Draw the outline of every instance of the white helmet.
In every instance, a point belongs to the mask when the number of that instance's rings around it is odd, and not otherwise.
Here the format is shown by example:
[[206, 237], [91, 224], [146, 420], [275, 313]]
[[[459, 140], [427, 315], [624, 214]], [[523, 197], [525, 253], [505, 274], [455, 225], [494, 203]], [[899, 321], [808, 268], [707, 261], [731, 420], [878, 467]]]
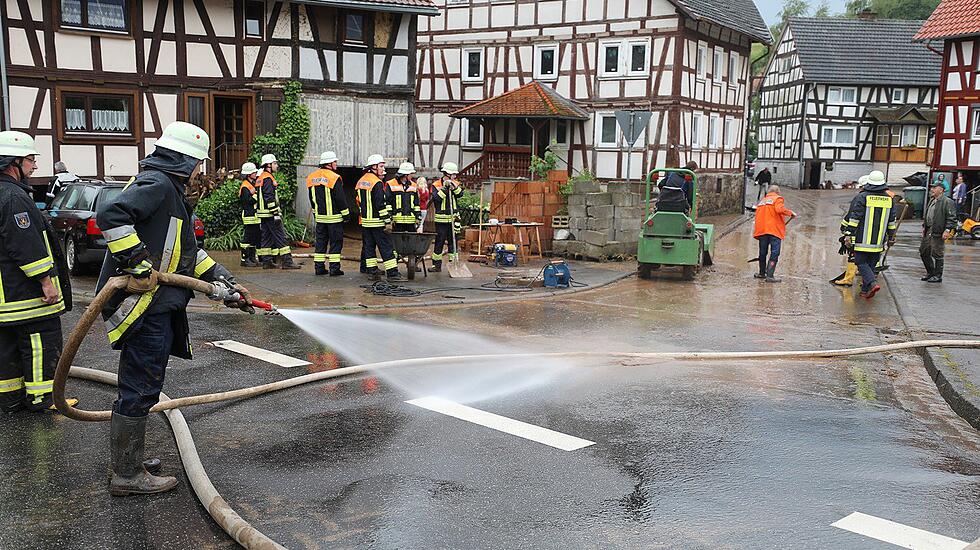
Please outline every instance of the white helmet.
[[867, 184], [869, 175], [862, 175], [864, 176], [860, 176], [857, 182], [857, 188], [860, 189], [864, 187]]
[[255, 173], [259, 171], [255, 164], [250, 162], [247, 162], [242, 165], [240, 172], [242, 176], [247, 176]]
[[274, 163], [278, 162], [276, 156], [270, 153], [267, 153], [262, 156], [260, 161], [260, 165], [265, 166]]
[[377, 154], [371, 154], [368, 158], [364, 166], [367, 167], [375, 166], [385, 162], [383, 155]]
[[881, 186], [887, 184], [885, 176], [883, 172], [879, 170], [874, 170], [867, 175], [867, 185], [877, 186]]
[[335, 152], [331, 151], [328, 151], [321, 154], [320, 159], [320, 165], [336, 162], [339, 160]]
[[457, 164], [452, 162], [445, 162], [442, 168], [442, 172], [451, 175], [455, 175], [459, 173], [459, 170]]
[[36, 155], [40, 154], [36, 149], [35, 141], [31, 136], [25, 133], [17, 131], [4, 131], [0, 133], [0, 156], [25, 157], [31, 155]]
[[397, 172], [398, 175], [411, 175], [416, 173], [416, 170], [413, 164], [408, 162], [401, 163]]
[[160, 139], [156, 141], [155, 146], [178, 152], [199, 160], [204, 160], [208, 158], [210, 147], [210, 139], [207, 133], [200, 127], [183, 121], [176, 121], [169, 124], [163, 131]]

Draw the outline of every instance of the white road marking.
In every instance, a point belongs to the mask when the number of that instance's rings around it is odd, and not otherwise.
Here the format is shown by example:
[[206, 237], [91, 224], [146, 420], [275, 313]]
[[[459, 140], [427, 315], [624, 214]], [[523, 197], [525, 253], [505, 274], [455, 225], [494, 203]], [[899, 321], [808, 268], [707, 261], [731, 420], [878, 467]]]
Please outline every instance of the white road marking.
[[296, 367], [310, 365], [310, 362], [299, 359], [232, 340], [223, 340], [210, 343], [214, 346], [244, 355], [252, 357], [286, 368]]
[[832, 526], [908, 549], [919, 550], [961, 550], [968, 546], [967, 542], [962, 541], [858, 512], [855, 512], [832, 524]]
[[437, 397], [432, 396], [405, 401], [407, 403], [463, 420], [567, 451], [577, 450], [594, 444], [594, 442], [558, 432], [463, 405]]

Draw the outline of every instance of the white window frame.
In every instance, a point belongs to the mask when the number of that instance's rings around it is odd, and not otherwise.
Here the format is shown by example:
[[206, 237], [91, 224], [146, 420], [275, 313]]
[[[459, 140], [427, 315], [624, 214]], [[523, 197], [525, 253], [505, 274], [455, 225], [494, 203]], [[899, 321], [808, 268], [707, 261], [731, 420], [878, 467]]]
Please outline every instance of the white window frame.
[[[623, 76], [624, 60], [624, 42], [617, 40], [615, 41], [603, 41], [599, 43], [597, 66], [600, 78], [618, 78]], [[611, 47], [616, 47], [618, 50], [616, 68], [615, 72], [606, 70], [606, 50]]]
[[724, 80], [725, 74], [725, 57], [724, 50], [718, 47], [714, 47], [712, 55], [712, 77], [714, 85], [721, 85]]
[[[822, 147], [854, 147], [857, 139], [858, 127], [850, 126], [829, 125], [821, 127], [820, 132], [820, 142]], [[851, 141], [847, 142], [840, 141], [838, 133], [845, 130], [850, 130], [852, 133], [852, 137]], [[831, 129], [833, 138], [830, 142], [825, 139], [825, 132]]]
[[[856, 87], [840, 86], [829, 86], [827, 90], [827, 105], [857, 105], [858, 97], [858, 90]], [[853, 91], [854, 95], [854, 101], [847, 101], [844, 99], [845, 91], [849, 90]], [[837, 93], [837, 99], [833, 101], [832, 95], [836, 89]]]
[[709, 149], [720, 149], [721, 147], [721, 118], [719, 114], [715, 113], [709, 114], [708, 133], [707, 145]]
[[[620, 138], [621, 133], [618, 126], [614, 112], [596, 112], [594, 120], [595, 124], [594, 133], [594, 143], [596, 149], [615, 149], [619, 148]], [[612, 119], [614, 126], [614, 137], [613, 141], [609, 142], [602, 141], [602, 127], [604, 119]]]
[[[558, 44], [539, 44], [534, 46], [533, 72], [535, 80], [548, 81], [553, 81], [557, 80], [560, 69], [559, 65], [558, 48]], [[541, 72], [542, 67], [541, 58], [541, 54], [545, 51], [553, 51], [553, 74], [545, 74]]]
[[733, 117], [726, 116], [724, 120], [724, 149], [735, 149], [735, 137], [736, 119]]
[[[461, 78], [462, 82], [483, 82], [485, 73], [485, 52], [484, 48], [463, 48], [461, 55], [461, 63], [460, 67], [461, 71]], [[469, 57], [471, 53], [478, 53], [480, 57], [480, 74], [477, 76], [471, 76], [468, 74], [469, 62]]]
[[700, 149], [705, 148], [705, 137], [702, 132], [704, 128], [707, 118], [703, 113], [697, 112], [692, 112], [691, 139], [691, 145], [692, 149]]
[[[564, 119], [555, 119], [553, 124], [551, 124], [550, 138], [556, 148], [567, 149], [569, 140], [572, 130], [570, 122]], [[558, 126], [561, 122], [565, 122], [565, 142], [558, 142]]]
[[970, 117], [971, 125], [969, 134], [971, 140], [980, 140], [980, 105], [973, 105], [972, 108], [972, 116]]
[[[625, 74], [630, 77], [645, 77], [650, 75], [651, 42], [649, 38], [631, 39], [625, 42], [625, 47], [626, 55], [624, 59], [625, 65]], [[644, 46], [643, 68], [640, 70], [633, 70], [633, 46], [640, 45]]]
[[728, 83], [731, 88], [737, 86], [741, 71], [740, 63], [741, 64], [738, 52], [733, 51], [729, 53], [728, 66]]
[[481, 130], [479, 141], [474, 142], [469, 140], [469, 131], [471, 127], [471, 124], [475, 123], [479, 126], [479, 122], [473, 121], [467, 118], [461, 119], [461, 136], [460, 143], [463, 148], [483, 148], [483, 134]]
[[774, 143], [776, 148], [783, 149], [784, 145], [784, 130], [782, 126], [777, 126], [775, 129]]
[[708, 48], [706, 42], [698, 42], [696, 53], [695, 66], [696, 78], [702, 80], [706, 78], [707, 72], [707, 52]]
[[917, 147], [918, 139], [918, 132], [919, 126], [915, 125], [903, 125], [902, 127], [900, 145], [902, 147]]
[[447, 0], [447, 5], [462, 5], [469, 4], [471, 0]]
[[905, 88], [896, 88], [891, 90], [891, 103], [904, 104], [907, 96]]

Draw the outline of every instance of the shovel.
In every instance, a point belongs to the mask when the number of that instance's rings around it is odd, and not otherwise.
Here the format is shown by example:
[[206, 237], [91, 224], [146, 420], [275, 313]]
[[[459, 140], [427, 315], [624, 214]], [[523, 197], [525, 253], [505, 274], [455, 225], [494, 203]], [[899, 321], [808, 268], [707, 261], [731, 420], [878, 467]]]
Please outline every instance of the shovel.
[[[880, 273], [890, 268], [886, 261], [889, 251], [890, 253], [891, 246], [887, 246], [878, 264], [875, 268], [875, 273]], [[895, 231], [896, 235], [905, 217], [909, 204], [906, 202], [899, 216]]]
[[450, 215], [453, 219], [453, 228], [451, 229], [450, 250], [452, 258], [449, 264], [449, 274], [451, 278], [472, 278], [473, 276], [467, 265], [460, 261], [457, 249], [457, 241], [455, 231], [455, 223], [454, 198], [451, 190], [448, 195]]

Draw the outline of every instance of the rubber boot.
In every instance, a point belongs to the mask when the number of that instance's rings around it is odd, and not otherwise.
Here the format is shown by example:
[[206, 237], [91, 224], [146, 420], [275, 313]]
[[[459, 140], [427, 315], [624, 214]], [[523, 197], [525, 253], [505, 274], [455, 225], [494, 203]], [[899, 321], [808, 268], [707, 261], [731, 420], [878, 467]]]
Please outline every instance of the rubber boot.
[[110, 440], [113, 472], [110, 484], [110, 495], [115, 496], [124, 496], [160, 493], [173, 489], [177, 484], [177, 479], [173, 477], [158, 477], [147, 472], [143, 464], [146, 425], [148, 417], [128, 417], [114, 412], [112, 415]]
[[18, 412], [24, 408], [23, 390], [10, 392], [0, 393], [0, 413], [11, 414]]
[[329, 275], [327, 270], [324, 262], [314, 262], [314, 274], [318, 276]]
[[932, 275], [925, 281], [931, 283], [941, 283], [943, 275], [944, 267], [944, 259], [934, 258], [934, 262], [935, 268]]
[[272, 256], [262, 256], [262, 269], [276, 269], [276, 265], [274, 260]]
[[250, 247], [244, 251], [244, 259], [241, 265], [245, 267], [253, 268], [261, 265], [258, 261], [256, 255], [256, 251], [254, 247]]
[[334, 262], [329, 264], [329, 276], [332, 277], [341, 276], [345, 274], [341, 269], [341, 263]]
[[380, 270], [376, 267], [371, 267], [367, 269], [366, 273], [370, 281], [379, 281], [381, 278], [381, 274]]
[[397, 268], [393, 268], [386, 271], [386, 277], [388, 281], [400, 281], [404, 280], [402, 275]]
[[281, 269], [286, 270], [297, 270], [302, 268], [294, 262], [291, 254], [286, 254], [282, 256], [281, 263]]
[[857, 273], [857, 268], [856, 264], [848, 262], [846, 266], [845, 271], [841, 276], [831, 281], [834, 285], [852, 287], [854, 279]]
[[767, 267], [766, 273], [765, 282], [770, 283], [776, 283], [781, 282], [781, 279], [775, 277], [774, 274], [777, 263], [776, 261], [770, 261]]
[[432, 263], [432, 267], [428, 270], [431, 272], [441, 272], [442, 270], [442, 260], [433, 260]]

